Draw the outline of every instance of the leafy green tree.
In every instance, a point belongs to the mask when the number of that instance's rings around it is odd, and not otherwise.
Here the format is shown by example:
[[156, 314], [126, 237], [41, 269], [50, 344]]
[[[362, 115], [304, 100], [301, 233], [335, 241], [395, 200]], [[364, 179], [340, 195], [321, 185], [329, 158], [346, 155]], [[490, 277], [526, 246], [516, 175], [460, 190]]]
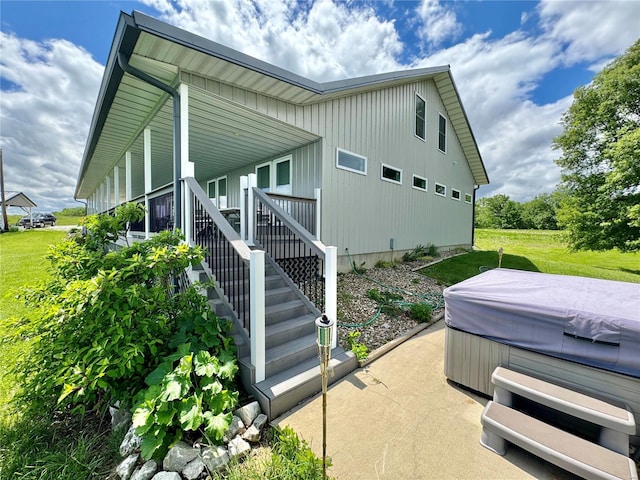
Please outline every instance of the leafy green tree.
[[501, 194], [490, 197], [484, 197], [479, 200], [476, 206], [476, 226], [480, 228], [513, 229], [524, 228], [524, 224], [522, 219], [521, 206], [519, 203], [512, 200], [506, 195]]
[[80, 217], [85, 215], [86, 213], [85, 207], [68, 207], [54, 213], [57, 216], [69, 216]]
[[557, 220], [567, 233], [570, 246], [577, 250], [605, 250], [617, 248], [623, 251], [640, 251], [640, 39], [629, 50], [596, 75], [592, 83], [575, 91], [573, 103], [561, 120], [565, 131], [554, 140], [554, 147], [563, 153], [557, 161], [562, 170], [562, 186], [569, 194], [561, 204]]
[[525, 228], [545, 230], [555, 230], [559, 227], [557, 225], [556, 212], [558, 205], [557, 194], [540, 194], [529, 201], [522, 204], [522, 218]]

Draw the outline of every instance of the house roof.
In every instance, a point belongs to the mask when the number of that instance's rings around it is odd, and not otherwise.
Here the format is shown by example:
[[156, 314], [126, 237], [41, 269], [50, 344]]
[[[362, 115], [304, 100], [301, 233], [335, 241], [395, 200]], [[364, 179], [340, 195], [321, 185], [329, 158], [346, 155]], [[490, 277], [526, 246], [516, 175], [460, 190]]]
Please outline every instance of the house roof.
[[30, 208], [38, 206], [22, 192], [15, 192], [7, 197], [6, 196], [4, 204], [8, 207], [15, 207]]
[[[448, 66], [408, 70], [321, 83], [314, 81], [135, 11], [130, 15], [121, 12], [100, 89], [77, 183], [76, 198], [86, 198], [97, 188], [103, 178], [118, 164], [123, 164], [126, 150], [142, 156], [142, 130], [148, 126], [152, 131], [152, 168], [170, 172], [173, 138], [173, 113], [168, 94], [122, 71], [118, 64], [118, 53], [124, 54], [131, 65], [144, 71], [166, 84], [177, 86], [179, 71], [188, 71], [205, 78], [212, 78], [224, 85], [235, 86], [296, 105], [304, 105], [426, 78], [432, 79], [438, 88], [453, 127], [460, 141], [477, 185], [489, 183], [481, 156]], [[193, 88], [189, 94], [190, 122], [190, 157], [198, 160], [201, 175], [208, 179], [221, 173], [222, 160], [236, 162], [238, 166], [282, 153], [318, 139], [316, 135], [220, 97]], [[142, 176], [142, 170], [132, 174]]]

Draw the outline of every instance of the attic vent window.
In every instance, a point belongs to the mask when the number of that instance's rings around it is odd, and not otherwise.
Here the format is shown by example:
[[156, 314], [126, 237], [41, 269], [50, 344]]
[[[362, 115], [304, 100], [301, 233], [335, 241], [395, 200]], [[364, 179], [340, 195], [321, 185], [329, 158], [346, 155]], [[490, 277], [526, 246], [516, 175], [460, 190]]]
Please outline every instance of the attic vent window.
[[367, 175], [367, 158], [363, 156], [338, 148], [337, 151], [336, 167], [345, 170], [363, 175]]
[[427, 179], [419, 176], [417, 175], [413, 175], [413, 183], [412, 188], [423, 191], [427, 192]]
[[465, 193], [465, 203], [470, 204], [472, 203], [472, 195], [469, 193]]
[[453, 189], [451, 191], [451, 198], [455, 200], [460, 201], [461, 197], [461, 193], [459, 190]]
[[440, 114], [439, 113], [438, 136], [438, 148], [441, 152], [446, 153], [446, 139], [447, 121], [445, 117]]
[[426, 101], [417, 94], [416, 93], [415, 100], [415, 135], [421, 139], [426, 140]]
[[435, 186], [435, 194], [441, 196], [446, 196], [446, 186], [438, 183], [436, 183]]
[[398, 184], [402, 184], [402, 170], [396, 168], [388, 165], [382, 164], [381, 171], [381, 180], [387, 181]]

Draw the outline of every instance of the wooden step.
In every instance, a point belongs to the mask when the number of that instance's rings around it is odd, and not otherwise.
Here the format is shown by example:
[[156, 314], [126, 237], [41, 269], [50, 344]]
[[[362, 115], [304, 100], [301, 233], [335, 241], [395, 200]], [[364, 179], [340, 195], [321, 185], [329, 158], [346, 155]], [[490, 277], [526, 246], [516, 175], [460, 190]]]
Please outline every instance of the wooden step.
[[637, 470], [633, 461], [628, 457], [554, 427], [507, 406], [489, 400], [482, 414], [481, 419], [483, 430], [481, 442], [483, 446], [501, 455], [506, 452], [506, 441], [516, 445], [560, 467], [586, 479], [617, 479], [638, 480]]

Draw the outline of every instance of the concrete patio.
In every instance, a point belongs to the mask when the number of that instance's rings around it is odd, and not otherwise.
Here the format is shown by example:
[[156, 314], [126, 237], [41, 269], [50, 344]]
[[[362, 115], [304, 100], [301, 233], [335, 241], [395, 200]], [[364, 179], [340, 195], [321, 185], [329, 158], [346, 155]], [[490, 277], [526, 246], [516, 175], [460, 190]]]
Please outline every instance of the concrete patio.
[[[569, 480], [577, 477], [516, 447], [510, 447], [506, 456], [500, 457], [481, 446], [479, 442], [481, 431], [480, 416], [488, 399], [458, 387], [447, 381], [443, 374], [444, 324], [441, 320], [362, 369], [357, 370], [329, 388], [327, 399], [327, 452], [333, 463], [327, 474], [339, 480], [500, 479], [540, 479]], [[278, 426], [290, 426], [309, 443], [318, 457], [322, 456], [322, 396], [318, 395], [272, 422]]]

